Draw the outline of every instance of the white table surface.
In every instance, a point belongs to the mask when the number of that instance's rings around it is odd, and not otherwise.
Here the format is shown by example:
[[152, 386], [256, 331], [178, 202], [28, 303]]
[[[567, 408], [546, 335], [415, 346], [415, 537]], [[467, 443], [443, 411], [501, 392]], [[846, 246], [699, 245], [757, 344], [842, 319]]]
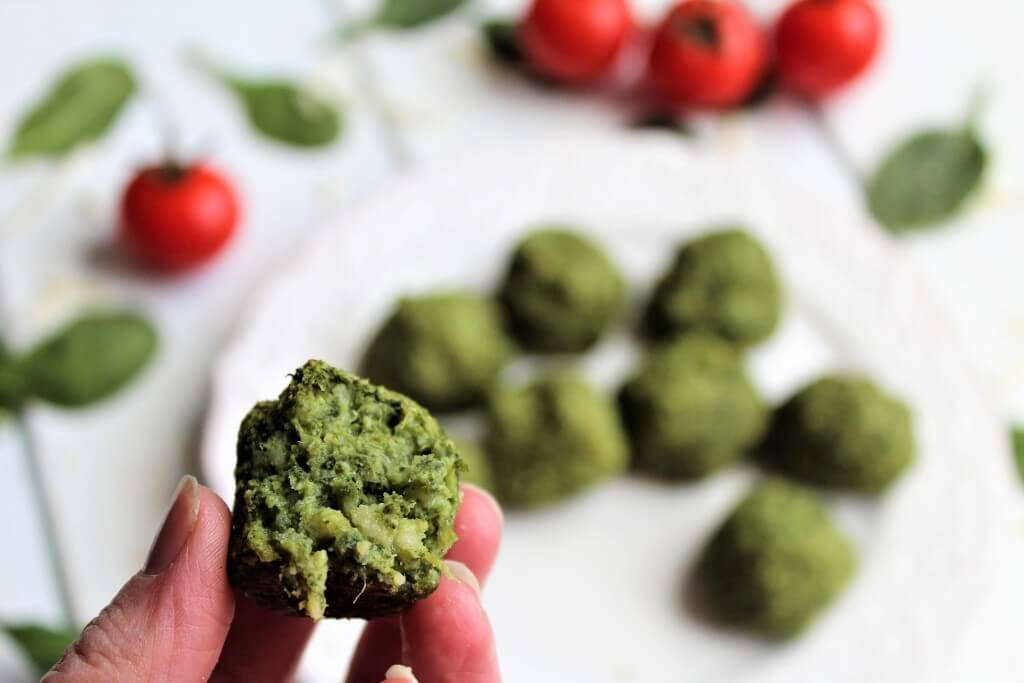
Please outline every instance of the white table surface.
[[[160, 143], [145, 104], [132, 103], [108, 140], [61, 162], [0, 168], [0, 332], [14, 345], [27, 342], [88, 302], [124, 302], [142, 307], [157, 322], [163, 340], [158, 360], [133, 387], [106, 404], [78, 413], [32, 406], [20, 431], [9, 423], [0, 428], [0, 520], [0, 546], [17, 552], [21, 562], [0, 562], [0, 620], [59, 621], [63, 608], [33, 487], [29, 456], [38, 466], [57, 537], [56, 548], [73, 618], [82, 622], [95, 614], [140, 565], [178, 477], [195, 469], [194, 454], [210, 365], [257, 283], [303, 239], [402, 166], [466, 151], [494, 140], [621, 127], [628, 113], [604, 99], [542, 90], [488, 63], [474, 27], [477, 17], [516, 10], [519, 0], [477, 4], [464, 14], [411, 33], [373, 36], [343, 48], [325, 39], [340, 18], [364, 12], [370, 2], [191, 0], [160, 4], [115, 0], [0, 0], [0, 140], [7, 140], [18, 115], [66, 64], [89, 53], [116, 53], [130, 60], [142, 77], [147, 98], [172, 113], [189, 151], [213, 140], [211, 159], [234, 175], [246, 202], [241, 236], [216, 264], [194, 277], [173, 281], [153, 280], [105, 257], [118, 189], [135, 166], [156, 154]], [[1024, 176], [1024, 81], [1017, 72], [1024, 63], [1024, 6], [1014, 0], [894, 0], [886, 4], [887, 45], [874, 73], [825, 110], [826, 133], [805, 111], [780, 101], [754, 113], [697, 121], [695, 144], [712, 147], [726, 158], [756, 158], [770, 174], [781, 174], [836, 202], [856, 202], [858, 189], [850, 169], [839, 163], [827, 138], [831, 135], [860, 173], [869, 168], [895, 137], [925, 123], [959, 120], [979, 82], [993, 91], [983, 126], [993, 148], [993, 166], [975, 209], [943, 231], [899, 242], [899, 252], [942, 300], [967, 353], [951, 361], [971, 364], [991, 394], [994, 410], [1024, 419]], [[346, 105], [347, 127], [341, 142], [321, 152], [295, 152], [260, 140], [247, 130], [231, 100], [188, 65], [183, 55], [194, 48], [253, 75], [287, 74], [314, 82]], [[1024, 625], [1024, 503], [1006, 523], [1008, 562], [1004, 580], [979, 600], [985, 607], [962, 652], [950, 653], [948, 681], [1018, 681], [1024, 666], [1019, 637]], [[0, 680], [16, 680], [17, 659], [0, 641]], [[640, 12], [652, 17], [667, 2], [643, 0]], [[760, 0], [749, 4], [769, 15], [780, 1]], [[878, 230], [866, 216], [860, 229]]]

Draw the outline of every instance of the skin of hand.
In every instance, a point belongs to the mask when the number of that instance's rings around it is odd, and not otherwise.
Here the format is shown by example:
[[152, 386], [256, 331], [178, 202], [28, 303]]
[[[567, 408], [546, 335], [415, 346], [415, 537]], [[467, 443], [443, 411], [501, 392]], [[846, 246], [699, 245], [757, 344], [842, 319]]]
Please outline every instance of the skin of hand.
[[[316, 624], [309, 619], [285, 616], [263, 610], [230, 588], [225, 567], [231, 519], [227, 506], [217, 495], [187, 475], [178, 487], [142, 571], [132, 577], [108, 606], [86, 626], [78, 639], [43, 679], [44, 683], [214, 682], [277, 683], [291, 680], [303, 650]], [[349, 666], [346, 683], [501, 683], [491, 626], [480, 602], [480, 587], [494, 563], [501, 537], [502, 513], [494, 499], [478, 487], [462, 485], [463, 499], [454, 523], [459, 539], [445, 559], [451, 572], [432, 595], [398, 616], [368, 622]]]

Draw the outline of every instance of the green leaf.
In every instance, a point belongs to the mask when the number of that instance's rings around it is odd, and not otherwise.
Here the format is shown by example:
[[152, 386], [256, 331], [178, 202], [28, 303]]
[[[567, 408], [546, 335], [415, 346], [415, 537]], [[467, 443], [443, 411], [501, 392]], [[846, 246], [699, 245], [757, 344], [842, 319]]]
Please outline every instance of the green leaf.
[[17, 360], [9, 355], [4, 350], [0, 348], [0, 413], [17, 412], [23, 402], [26, 391], [24, 374]]
[[653, 112], [637, 118], [630, 122], [629, 127], [642, 130], [644, 129], [659, 130], [676, 133], [685, 137], [693, 137], [693, 132], [685, 120], [681, 117], [675, 114], [659, 112]]
[[1, 628], [17, 645], [26, 657], [30, 660], [38, 674], [42, 675], [52, 667], [60, 658], [67, 647], [78, 638], [79, 632], [68, 628], [52, 629], [30, 624], [5, 625]]
[[401, 30], [414, 28], [449, 14], [464, 4], [467, 0], [383, 0], [372, 22], [377, 26]]
[[146, 366], [153, 356], [157, 345], [157, 333], [148, 321], [134, 313], [95, 313], [79, 317], [34, 348], [20, 362], [27, 393], [37, 398], [65, 407], [78, 407], [99, 401], [113, 394], [127, 384]]
[[1021, 480], [1024, 484], [1024, 428], [1015, 426], [1012, 430], [1012, 443], [1017, 470]]
[[955, 215], [979, 186], [987, 164], [987, 152], [972, 127], [947, 130], [936, 129], [916, 133], [900, 144], [883, 160], [867, 187], [867, 195], [870, 211], [879, 223], [895, 233], [902, 233], [935, 225]]
[[38, 156], [60, 156], [78, 146], [101, 138], [109, 129], [126, 103], [136, 90], [135, 78], [129, 68], [121, 62], [111, 59], [98, 59], [76, 65], [61, 75], [44, 98], [23, 115], [8, 146], [8, 154], [15, 158]]
[[323, 147], [335, 141], [341, 131], [342, 117], [333, 104], [304, 91], [292, 83], [277, 80], [251, 81], [221, 74], [221, 80], [235, 93], [243, 107], [254, 130], [275, 141], [295, 146], [308, 148]]
[[518, 22], [498, 19], [486, 21], [480, 28], [485, 41], [493, 56], [498, 60], [507, 64], [520, 64], [524, 58], [518, 39]]
[[683, 118], [672, 114], [667, 114], [655, 112], [640, 117], [630, 122], [630, 128], [634, 128], [638, 130], [663, 130], [672, 133], [678, 133], [686, 137], [693, 137], [693, 132]]
[[15, 371], [12, 357], [4, 343], [0, 339], [0, 426], [8, 419], [14, 410], [16, 405], [20, 404], [20, 374]]

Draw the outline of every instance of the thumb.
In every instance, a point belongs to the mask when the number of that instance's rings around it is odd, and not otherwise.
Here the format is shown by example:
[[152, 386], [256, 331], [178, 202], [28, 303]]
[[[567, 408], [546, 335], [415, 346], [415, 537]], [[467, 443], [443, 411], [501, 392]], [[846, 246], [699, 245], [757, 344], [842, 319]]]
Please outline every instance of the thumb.
[[501, 683], [496, 655], [494, 637], [488, 618], [480, 602], [480, 586], [475, 576], [466, 565], [453, 561], [446, 561], [452, 577], [443, 577], [437, 590], [429, 597], [417, 603], [400, 615], [403, 664], [411, 667], [412, 675], [405, 670], [398, 671], [393, 669], [388, 672], [389, 678], [412, 680], [422, 683]]
[[205, 681], [215, 666], [233, 616], [234, 600], [224, 568], [230, 527], [230, 513], [216, 494], [198, 484], [194, 477], [186, 476], [179, 484], [163, 524], [154, 542], [143, 570], [129, 581], [112, 601], [86, 628], [50, 673], [43, 678], [44, 683], [71, 683], [161, 681]]

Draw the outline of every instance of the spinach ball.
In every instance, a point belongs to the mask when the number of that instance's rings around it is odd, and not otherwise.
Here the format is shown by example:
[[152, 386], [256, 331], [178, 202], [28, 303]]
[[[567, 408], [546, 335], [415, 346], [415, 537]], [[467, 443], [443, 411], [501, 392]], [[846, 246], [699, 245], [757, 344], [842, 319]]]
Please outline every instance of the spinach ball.
[[627, 444], [612, 402], [574, 374], [559, 374], [546, 377], [526, 386], [498, 391], [490, 400], [485, 447], [491, 461], [497, 496], [502, 502], [514, 507], [534, 507], [553, 502], [584, 490], [623, 470], [628, 462]]
[[513, 253], [499, 296], [513, 333], [523, 348], [538, 352], [579, 352], [588, 349], [598, 341], [621, 311], [625, 300], [625, 283], [617, 269], [603, 249], [582, 234], [566, 229], [551, 228], [534, 231], [523, 239]]
[[658, 284], [646, 310], [643, 323], [645, 331], [652, 339], [661, 340], [693, 330], [709, 332], [739, 346], [749, 346], [767, 338], [777, 326], [781, 309], [781, 289], [772, 261], [764, 248], [744, 230], [731, 229], [706, 235], [682, 246], [677, 253], [674, 262]]
[[472, 484], [489, 491], [493, 491], [494, 486], [492, 469], [487, 455], [479, 443], [475, 441], [455, 437], [454, 441], [465, 466], [461, 479], [464, 482]]
[[469, 408], [481, 402], [511, 353], [511, 344], [505, 335], [499, 307], [489, 300], [469, 293], [440, 293], [417, 297], [403, 298], [371, 342], [364, 359], [363, 370], [370, 380], [405, 394], [432, 410], [449, 411]]
[[819, 379], [797, 393], [777, 410], [760, 453], [763, 460], [770, 468], [800, 481], [829, 488], [868, 494], [883, 492], [913, 462], [915, 450], [910, 411], [906, 405], [865, 378], [850, 376], [830, 376]]
[[855, 572], [856, 559], [853, 547], [831, 519], [826, 507], [809, 491], [783, 480], [769, 478], [758, 484], [737, 506], [710, 539], [697, 565], [698, 585], [706, 590], [707, 601], [715, 617], [727, 624], [748, 628], [769, 638], [782, 639], [799, 634], [841, 592]]
[[432, 593], [440, 582], [443, 556], [456, 540], [453, 524], [460, 497], [458, 488], [461, 460], [452, 442], [445, 435], [434, 418], [414, 401], [316, 360], [299, 368], [277, 400], [258, 403], [244, 419], [238, 437], [234, 511], [227, 570], [233, 586], [260, 605], [283, 613], [310, 617], [371, 618], [398, 612]]
[[640, 369], [623, 387], [619, 395], [619, 405], [632, 445], [634, 467], [639, 471], [670, 480], [689, 480], [701, 478], [736, 462], [761, 436], [767, 420], [767, 410], [745, 372], [740, 355], [733, 346], [708, 334], [690, 333], [653, 350]]

